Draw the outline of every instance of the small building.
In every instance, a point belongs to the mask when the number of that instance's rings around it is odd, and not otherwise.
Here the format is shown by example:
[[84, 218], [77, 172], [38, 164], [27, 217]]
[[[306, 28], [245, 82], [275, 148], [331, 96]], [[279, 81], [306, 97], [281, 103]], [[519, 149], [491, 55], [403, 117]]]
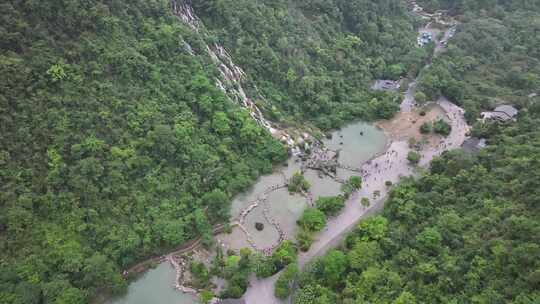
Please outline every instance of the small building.
[[395, 91], [399, 90], [400, 86], [400, 81], [388, 80], [376, 80], [374, 84], [373, 84], [371, 88], [372, 90], [385, 91]]
[[493, 111], [482, 112], [481, 114], [482, 120], [486, 121], [486, 119], [498, 121], [503, 122], [514, 120], [518, 113], [518, 110], [512, 106], [508, 105], [501, 105], [496, 107]]
[[514, 118], [518, 114], [518, 110], [512, 106], [508, 105], [502, 105], [497, 107], [496, 107], [494, 111], [495, 112], [503, 113], [510, 118]]

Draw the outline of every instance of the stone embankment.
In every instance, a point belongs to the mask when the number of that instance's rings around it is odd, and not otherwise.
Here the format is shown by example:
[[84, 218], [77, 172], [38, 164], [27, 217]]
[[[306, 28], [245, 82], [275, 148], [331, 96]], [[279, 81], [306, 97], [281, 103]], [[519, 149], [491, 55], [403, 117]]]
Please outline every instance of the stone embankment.
[[[355, 168], [341, 164], [337, 161], [339, 151], [330, 151], [317, 142], [313, 145], [311, 156], [301, 166], [302, 170], [315, 169], [336, 178], [335, 169], [340, 168], [359, 173], [363, 179], [362, 189], [354, 193], [347, 202], [344, 211], [338, 216], [329, 220], [327, 228], [318, 235], [310, 250], [300, 255], [299, 260], [301, 265], [323, 253], [329, 248], [336, 245], [347, 232], [354, 227], [360, 218], [380, 208], [388, 190], [385, 181], [398, 182], [401, 177], [414, 173], [405, 156], [410, 149], [405, 141], [397, 141], [390, 144], [386, 153], [379, 155], [359, 168]], [[218, 67], [221, 77], [215, 80], [217, 86], [223, 90], [229, 98], [248, 110], [252, 118], [262, 127], [285, 142], [295, 154], [300, 153], [296, 142], [291, 135], [277, 127], [265, 118], [261, 110], [245, 92], [245, 74], [241, 68], [235, 65], [227, 51], [220, 44], [206, 45], [206, 51]], [[251, 247], [256, 250], [268, 255], [287, 237], [276, 220], [271, 216], [268, 195], [274, 191], [286, 187], [287, 182], [269, 187], [252, 203], [248, 205], [230, 225], [237, 226], [244, 232]], [[420, 165], [426, 166], [432, 158], [449, 149], [458, 147], [465, 138], [468, 127], [463, 117], [463, 110], [446, 100], [441, 98], [438, 102], [445, 110], [452, 125], [452, 131], [448, 138], [434, 149], [423, 152]], [[151, 264], [168, 260], [176, 271], [175, 288], [183, 292], [197, 293], [197, 290], [184, 285], [186, 265], [183, 255], [201, 246], [201, 238], [197, 238], [183, 245], [167, 255], [152, 258], [125, 271], [125, 275], [145, 269]], [[264, 219], [279, 233], [278, 241], [266, 248], [258, 248], [245, 225], [246, 217], [258, 207], [263, 208]], [[267, 280], [252, 281], [245, 298], [247, 303], [275, 303], [273, 295], [273, 284], [275, 277]], [[194, 13], [188, 1], [171, 0], [172, 10], [183, 22], [199, 33], [204, 32], [204, 27], [201, 21]], [[401, 107], [402, 111], [410, 111], [415, 107], [414, 94], [415, 86], [413, 82], [406, 93], [406, 97]], [[432, 19], [441, 24], [445, 24], [441, 13], [430, 14], [418, 9], [416, 2], [411, 2], [421, 16]], [[358, 202], [361, 197], [369, 197], [373, 201], [369, 208], [361, 206]], [[222, 233], [227, 225], [218, 225], [213, 229], [214, 234]], [[301, 194], [313, 205], [313, 196], [309, 191]], [[186, 50], [193, 55], [193, 49], [186, 43]], [[456, 23], [450, 22], [452, 27]]]
[[187, 266], [187, 262], [183, 257], [170, 254], [167, 257], [167, 259], [176, 272], [175, 280], [173, 285], [175, 289], [179, 291], [185, 293], [196, 294], [200, 291], [193, 288], [185, 285], [184, 278]]
[[[265, 190], [256, 200], [241, 211], [239, 216], [235, 222], [240, 229], [246, 236], [247, 241], [254, 250], [261, 252], [266, 255], [271, 255], [273, 249], [279, 245], [287, 237], [285, 233], [281, 228], [277, 220], [271, 216], [267, 198], [269, 194], [280, 189], [288, 187], [286, 183], [284, 184], [272, 185]], [[260, 207], [263, 208], [263, 215], [268, 224], [269, 224], [276, 229], [278, 236], [278, 241], [270, 247], [263, 248], [259, 248], [254, 241], [252, 236], [248, 229], [246, 228], [245, 223], [246, 217], [255, 209]]]
[[[299, 255], [299, 263], [301, 267], [314, 258], [323, 254], [330, 248], [337, 246], [346, 234], [354, 228], [359, 220], [381, 209], [389, 190], [386, 181], [394, 183], [399, 182], [401, 177], [415, 174], [415, 168], [410, 165], [407, 159], [407, 154], [411, 150], [406, 140], [391, 142], [386, 152], [365, 163], [360, 169], [348, 168], [361, 173], [363, 180], [362, 188], [353, 194], [346, 203], [345, 208], [337, 217], [329, 219], [326, 228], [318, 234], [317, 238], [308, 251]], [[435, 157], [450, 149], [459, 148], [466, 137], [469, 129], [464, 117], [464, 111], [444, 98], [442, 98], [436, 102], [445, 110], [447, 117], [451, 122], [452, 130], [448, 137], [436, 147], [422, 152], [421, 166], [425, 167]], [[283, 302], [274, 297], [274, 285], [279, 273], [274, 276], [263, 280], [254, 279], [250, 281], [250, 286], [243, 298], [249, 304], [255, 303], [260, 304], [274, 304]], [[443, 25], [447, 23], [450, 28], [445, 31], [445, 39], [451, 38], [452, 34], [455, 29], [456, 23], [443, 18], [443, 13], [439, 12], [434, 14], [425, 13], [413, 0], [414, 13]], [[401, 111], [409, 112], [415, 109], [414, 93], [416, 86], [416, 79], [409, 87], [406, 93], [405, 98], [401, 106]], [[371, 203], [369, 207], [360, 206], [359, 202], [362, 197], [371, 199]]]

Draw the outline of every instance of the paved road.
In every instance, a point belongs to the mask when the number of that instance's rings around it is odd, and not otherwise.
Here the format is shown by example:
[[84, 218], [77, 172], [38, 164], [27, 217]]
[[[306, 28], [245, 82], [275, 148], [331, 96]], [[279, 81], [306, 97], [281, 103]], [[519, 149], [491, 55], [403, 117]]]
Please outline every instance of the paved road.
[[[343, 212], [336, 217], [329, 220], [324, 231], [320, 232], [308, 252], [299, 254], [299, 266], [303, 267], [314, 258], [323, 255], [326, 251], [339, 245], [348, 232], [352, 230], [360, 220], [382, 209], [388, 192], [385, 181], [398, 182], [401, 177], [415, 174], [414, 170], [408, 165], [407, 154], [410, 150], [406, 141], [394, 141], [389, 146], [386, 153], [375, 158], [361, 167], [364, 172], [362, 189], [356, 193], [347, 201]], [[445, 111], [452, 127], [451, 133], [436, 147], [423, 151], [420, 166], [426, 167], [434, 157], [438, 156], [447, 150], [460, 147], [467, 135], [469, 128], [463, 115], [465, 111], [443, 97], [436, 101]], [[250, 286], [243, 298], [247, 304], [279, 304], [284, 302], [276, 298], [273, 293], [275, 282], [279, 273], [269, 278], [261, 280], [251, 277]], [[400, 107], [400, 111], [409, 112], [415, 108], [414, 92], [416, 88], [417, 80], [411, 82]], [[451, 28], [448, 28], [442, 40], [436, 42], [435, 56], [445, 49], [441, 41], [448, 41], [451, 35]], [[367, 197], [372, 201], [370, 208], [364, 208], [360, 203], [361, 197]], [[428, 27], [419, 30], [432, 32], [435, 38], [437, 32]], [[376, 200], [372, 194], [376, 191], [380, 191], [380, 195]]]

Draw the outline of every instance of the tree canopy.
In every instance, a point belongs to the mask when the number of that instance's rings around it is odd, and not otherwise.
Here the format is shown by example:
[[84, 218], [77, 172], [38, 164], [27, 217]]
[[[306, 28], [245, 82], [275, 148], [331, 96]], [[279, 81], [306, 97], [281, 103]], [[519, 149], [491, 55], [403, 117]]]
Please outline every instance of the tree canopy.
[[455, 8], [455, 12], [462, 15], [456, 17], [461, 21], [453, 38], [448, 41], [447, 51], [435, 58], [432, 66], [420, 77], [419, 90], [427, 95], [430, 100], [435, 100], [439, 95], [443, 95], [466, 110], [466, 117], [472, 124], [479, 116], [481, 111], [490, 110], [499, 104], [510, 103], [520, 108], [527, 104], [530, 94], [536, 92], [540, 84], [540, 37], [536, 34], [540, 29], [540, 4], [536, 1], [473, 1], [437, 0], [431, 1], [423, 0], [426, 4], [435, 3], [435, 8]]
[[461, 150], [447, 152], [432, 162], [430, 170], [419, 179], [406, 179], [392, 189], [382, 214], [362, 221], [338, 251], [332, 251], [306, 268], [298, 277], [299, 290], [294, 297], [294, 303], [318, 303], [306, 301], [315, 297], [327, 297], [336, 303], [534, 303], [540, 300], [539, 288], [540, 246], [540, 199], [540, 163], [537, 158], [540, 153], [540, 103], [534, 102], [527, 107], [527, 114], [520, 117], [517, 125], [500, 125], [493, 128], [488, 138], [489, 146], [476, 155], [466, 154]]
[[[246, 73], [246, 91], [267, 117], [285, 127], [309, 123], [327, 131], [355, 118], [367, 120], [391, 117], [399, 108], [399, 94], [373, 91], [368, 88], [374, 79], [417, 75], [427, 57], [427, 50], [415, 47], [416, 23], [402, 0], [193, 0], [193, 7], [206, 26], [205, 34], [193, 30], [171, 14], [168, 0], [142, 1], [95, 0], [13, 1], [0, 3], [0, 253], [0, 302], [10, 304], [44, 303], [85, 304], [96, 293], [117, 293], [127, 288], [120, 271], [149, 256], [163, 253], [201, 235], [204, 245], [212, 244], [212, 225], [229, 221], [231, 198], [287, 158], [287, 149], [256, 123], [250, 115], [214, 84], [219, 68], [207, 54], [206, 44], [222, 43]], [[430, 101], [442, 94], [465, 108], [468, 121], [475, 121], [480, 111], [506, 101], [523, 110], [517, 125], [478, 124], [472, 133], [487, 137], [491, 148], [475, 156], [452, 152], [433, 162], [429, 173], [417, 181], [410, 180], [394, 188], [383, 215], [361, 223], [342, 248], [330, 252], [297, 278], [300, 286], [294, 303], [425, 303], [533, 303], [539, 299], [538, 192], [539, 100], [531, 97], [540, 85], [539, 1], [471, 0], [418, 0], [429, 9], [450, 9], [462, 22], [447, 49], [421, 77], [416, 96]], [[223, 296], [240, 297], [245, 290], [252, 267], [261, 278], [288, 268], [280, 283], [279, 295], [288, 296], [297, 277], [296, 251], [309, 249], [314, 231], [323, 229], [327, 215], [338, 214], [344, 199], [362, 185], [358, 178], [345, 183], [343, 197], [321, 199], [315, 208], [308, 208], [299, 222], [298, 245], [286, 241], [269, 257], [260, 258], [248, 252], [221, 258], [213, 268], [229, 280]], [[206, 288], [208, 276], [206, 266], [194, 265], [195, 281]], [[291, 192], [310, 188], [301, 175], [294, 175]], [[441, 134], [450, 130], [441, 122], [433, 127]], [[418, 162], [418, 155], [411, 155], [410, 162]]]
[[[249, 114], [227, 98], [214, 84], [216, 68], [204, 55], [194, 56], [183, 47], [188, 43], [197, 52], [202, 45], [201, 38], [171, 15], [168, 1], [10, 1], [1, 3], [0, 36], [0, 184], [0, 303], [85, 303], [89, 297], [98, 291], [118, 292], [126, 288], [120, 270], [143, 258], [181, 244], [200, 235], [211, 241], [211, 224], [228, 221], [231, 197], [251, 184], [257, 176], [270, 171], [274, 163], [283, 162], [287, 150], [252, 120]], [[242, 136], [245, 129], [251, 129], [249, 138]]]
[[[432, 161], [429, 170], [418, 179], [407, 178], [392, 189], [382, 214], [362, 221], [338, 249], [339, 255], [334, 251], [308, 265], [298, 278], [299, 289], [293, 297], [295, 303], [533, 303], [540, 301], [539, 285], [540, 249], [540, 161], [540, 98], [534, 94], [539, 82], [538, 29], [540, 4], [536, 1], [514, 1], [420, 0], [420, 4], [432, 9], [450, 9], [453, 14], [462, 14], [455, 38], [451, 40], [447, 51], [437, 58], [421, 77], [419, 88], [431, 101], [442, 94], [465, 108], [468, 120], [475, 121], [481, 110], [505, 101], [514, 103], [521, 109], [517, 122], [505, 124], [476, 122], [471, 134], [486, 138], [488, 146], [476, 154], [467, 153], [462, 150], [449, 151]], [[426, 133], [435, 127], [441, 135], [450, 131], [444, 123], [437, 123], [423, 127]], [[334, 278], [324, 270], [328, 267], [339, 270]], [[418, 162], [418, 155], [411, 153], [408, 158], [413, 163]]]
[[197, 0], [192, 2], [196, 11], [212, 34], [230, 51], [233, 57], [270, 102], [265, 108], [270, 117], [288, 123], [299, 121], [308, 121], [323, 129], [335, 128], [354, 118], [372, 119], [389, 118], [399, 109], [398, 104], [399, 100], [395, 94], [369, 90], [371, 80], [379, 78], [396, 79], [421, 67], [426, 55], [422, 50], [416, 48], [414, 43], [416, 34], [413, 27], [413, 19], [407, 12], [405, 2], [398, 0], [375, 1], [369, 0], [300, 0], [284, 1], [220, 0]]

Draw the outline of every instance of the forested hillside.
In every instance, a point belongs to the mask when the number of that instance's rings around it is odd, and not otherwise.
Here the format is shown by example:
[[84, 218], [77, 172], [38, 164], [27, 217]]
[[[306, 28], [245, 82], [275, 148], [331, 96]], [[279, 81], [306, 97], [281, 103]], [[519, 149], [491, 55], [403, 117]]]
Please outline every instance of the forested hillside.
[[193, 1], [196, 13], [200, 15], [212, 36], [208, 38], [183, 25], [171, 12], [167, 0], [139, 1], [86, 1], [78, 0], [30, 1], [14, 0], [0, 4], [0, 139], [0, 303], [85, 303], [95, 293], [121, 291], [126, 287], [120, 271], [141, 259], [179, 245], [202, 234], [205, 243], [211, 243], [211, 225], [228, 221], [230, 198], [250, 185], [255, 178], [286, 158], [286, 150], [251, 119], [248, 113], [232, 102], [215, 85], [216, 67], [205, 51], [204, 43], [222, 42], [232, 54], [235, 61], [246, 71], [250, 81], [268, 101], [261, 107], [270, 118], [285, 125], [309, 121], [324, 129], [336, 127], [355, 117], [369, 119], [392, 116], [399, 101], [394, 94], [368, 92], [371, 80], [378, 77], [396, 78], [418, 68], [427, 54], [414, 47], [414, 30], [403, 2], [397, 0], [377, 1]]
[[455, 151], [432, 163], [430, 173], [416, 181], [406, 181], [393, 190], [382, 215], [362, 222], [348, 238], [343, 249], [333, 251], [312, 265], [301, 276], [299, 282], [300, 289], [295, 296], [295, 303], [472, 303], [500, 303], [531, 304], [540, 301], [540, 176], [540, 130], [540, 108], [537, 100], [520, 119], [518, 126], [498, 128], [490, 139], [491, 146], [475, 157]]
[[392, 191], [382, 215], [361, 222], [355, 232], [348, 236], [343, 248], [332, 251], [308, 267], [298, 280], [299, 288], [294, 300], [296, 304], [321, 303], [502, 303], [529, 304], [540, 302], [540, 160], [540, 101], [538, 97], [520, 117], [516, 125], [502, 126], [492, 125], [488, 147], [475, 156], [459, 151], [448, 152], [443, 157], [432, 162], [430, 172], [417, 181], [405, 180]]
[[538, 4], [530, 1], [502, 1], [496, 6], [494, 1], [432, 1], [433, 9], [448, 8], [448, 4], [457, 5], [456, 13], [464, 13], [454, 39], [449, 42], [449, 50], [438, 58], [422, 77], [419, 88], [434, 98], [441, 94], [464, 106], [471, 121], [475, 121], [480, 110], [505, 101], [517, 104], [521, 109], [518, 121], [502, 125], [491, 123], [477, 123], [472, 133], [487, 137], [488, 147], [475, 156], [461, 151], [452, 151], [433, 161], [430, 170], [418, 180], [406, 179], [392, 191], [382, 214], [362, 222], [347, 238], [342, 248], [332, 251], [309, 266], [297, 279], [299, 289], [294, 296], [295, 304], [314, 303], [500, 303], [527, 304], [540, 302], [540, 127], [540, 98], [531, 93], [537, 92], [540, 73], [539, 67]]
[[522, 107], [527, 101], [531, 93], [538, 93], [540, 85], [540, 9], [540, 3], [524, 1], [500, 1], [499, 5], [491, 5], [489, 1], [441, 1], [441, 6], [435, 7], [459, 6], [458, 17], [463, 23], [458, 26], [456, 36], [450, 40], [447, 52], [435, 59], [432, 67], [421, 77], [419, 89], [430, 98], [436, 98], [440, 93], [467, 110], [466, 117], [472, 122], [479, 116], [480, 112], [502, 103], [511, 103]]
[[202, 234], [208, 242], [212, 223], [227, 221], [230, 196], [248, 187], [259, 174], [270, 171], [274, 163], [285, 160], [286, 150], [252, 120], [249, 114], [228, 100], [214, 84], [215, 69], [208, 58], [191, 56], [184, 46], [186, 40], [196, 50], [200, 47], [199, 38], [171, 15], [168, 1], [11, 1], [0, 3], [0, 143], [0, 303], [85, 303], [88, 297], [102, 289], [118, 291], [126, 285], [120, 276], [122, 268], [163, 248], [175, 246]]
[[477, 12], [482, 10], [487, 11], [495, 11], [498, 13], [504, 13], [504, 11], [526, 10], [531, 11], [540, 11], [540, 1], [536, 0], [519, 0], [515, 1], [509, 0], [418, 0], [417, 2], [420, 4], [426, 9], [431, 11], [440, 9], [444, 10], [448, 10], [453, 14], [462, 14], [468, 12]]
[[[212, 244], [212, 226], [229, 220], [230, 199], [287, 158], [287, 150], [214, 84], [220, 72], [206, 51], [206, 44], [220, 43], [226, 47], [236, 64], [246, 71], [249, 93], [268, 118], [285, 127], [306, 124], [329, 130], [356, 118], [367, 120], [392, 117], [400, 101], [396, 93], [370, 91], [370, 83], [377, 78], [396, 79], [417, 74], [430, 54], [415, 46], [417, 21], [407, 12], [405, 0], [190, 0], [206, 28], [197, 33], [172, 15], [169, 0], [24, 0], [11, 0], [0, 3], [0, 277], [0, 303], [14, 304], [41, 303], [72, 304], [87, 303], [94, 295], [121, 292], [127, 285], [120, 272], [144, 258], [162, 253], [201, 235], [204, 244]], [[540, 301], [540, 216], [538, 211], [540, 192], [540, 100], [532, 95], [540, 86], [540, 3], [533, 1], [477, 1], [421, 0], [430, 10], [449, 9], [462, 22], [447, 49], [422, 76], [418, 88], [432, 99], [443, 94], [466, 109], [469, 120], [473, 122], [481, 110], [504, 101], [516, 104], [521, 110], [518, 124], [505, 126], [477, 125], [475, 134], [486, 136], [491, 146], [476, 157], [452, 151], [433, 163], [430, 172], [417, 181], [408, 180], [393, 191], [383, 215], [362, 223], [341, 249], [330, 252], [301, 275], [295, 303], [535, 303]]]
[[232, 56], [269, 100], [271, 107], [266, 109], [270, 117], [277, 121], [310, 121], [323, 129], [335, 128], [354, 118], [372, 119], [379, 118], [389, 118], [398, 108], [399, 100], [394, 99], [394, 95], [386, 93], [375, 93], [368, 90], [372, 79], [381, 78], [397, 79], [408, 72], [415, 73], [422, 65], [426, 55], [423, 49], [415, 47], [415, 32], [404, 1], [394, 0], [375, 1], [369, 0], [278, 0], [193, 0], [194, 8], [214, 37], [230, 50]]

